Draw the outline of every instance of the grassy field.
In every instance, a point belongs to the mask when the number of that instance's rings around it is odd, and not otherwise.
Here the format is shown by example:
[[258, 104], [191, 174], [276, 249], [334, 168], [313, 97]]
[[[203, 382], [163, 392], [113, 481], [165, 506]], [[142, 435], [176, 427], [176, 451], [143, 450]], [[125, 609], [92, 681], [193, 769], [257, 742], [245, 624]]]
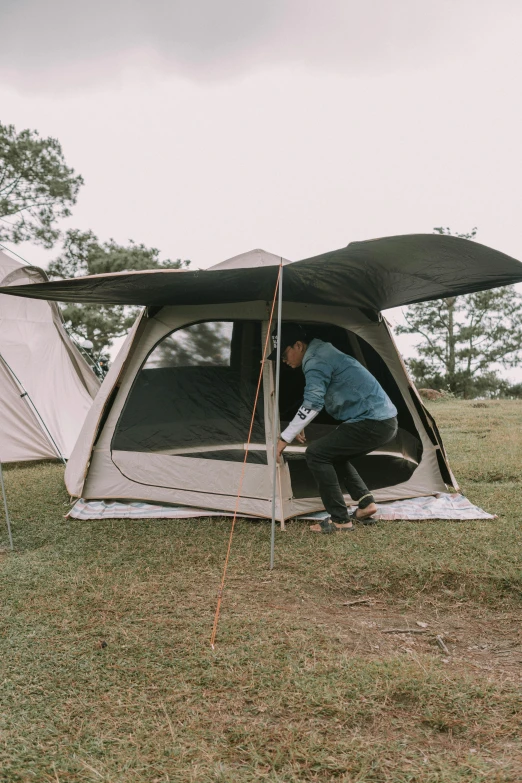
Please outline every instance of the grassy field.
[[[455, 474], [471, 501], [497, 514], [499, 519], [468, 522], [390, 522], [342, 536], [313, 536], [305, 523], [292, 523], [276, 539], [276, 571], [269, 573], [269, 523], [238, 522], [215, 652], [209, 642], [230, 521], [216, 519], [88, 522], [63, 520], [68, 507], [60, 466], [46, 465], [4, 471], [17, 551], [0, 551], [1, 626], [0, 649], [0, 781], [158, 783], [174, 781], [305, 781], [462, 783], [522, 781], [521, 670], [522, 404], [518, 402], [443, 402], [430, 405], [444, 436]], [[418, 630], [413, 634], [383, 633], [396, 628]], [[437, 645], [440, 634], [449, 652]]]

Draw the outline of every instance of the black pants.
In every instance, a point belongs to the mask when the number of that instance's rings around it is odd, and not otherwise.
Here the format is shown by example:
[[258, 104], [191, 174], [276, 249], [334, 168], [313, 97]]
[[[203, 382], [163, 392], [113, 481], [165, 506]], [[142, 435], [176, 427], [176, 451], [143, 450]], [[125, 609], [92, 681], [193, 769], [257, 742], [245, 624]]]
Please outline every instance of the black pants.
[[326, 509], [334, 522], [347, 522], [349, 515], [339, 481], [339, 476], [343, 477], [348, 491], [353, 500], [357, 501], [370, 493], [360, 476], [348, 459], [362, 456], [382, 446], [394, 438], [397, 432], [397, 419], [394, 417], [387, 420], [381, 421], [367, 419], [358, 422], [341, 424], [331, 433], [311, 443], [305, 453], [307, 464], [318, 484], [320, 496]]

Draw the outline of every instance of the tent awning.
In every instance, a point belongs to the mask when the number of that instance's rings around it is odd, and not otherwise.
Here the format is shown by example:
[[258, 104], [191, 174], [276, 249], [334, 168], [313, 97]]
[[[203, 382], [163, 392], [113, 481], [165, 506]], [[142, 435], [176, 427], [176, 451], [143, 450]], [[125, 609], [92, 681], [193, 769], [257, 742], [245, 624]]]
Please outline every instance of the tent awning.
[[[522, 263], [502, 253], [475, 242], [454, 237], [432, 234], [420, 234], [390, 237], [351, 243], [345, 248], [289, 264], [284, 269], [283, 297], [285, 301], [357, 307], [377, 311], [418, 302], [475, 292], [522, 281]], [[0, 293], [50, 300], [99, 304], [127, 304], [150, 306], [226, 303], [264, 299], [272, 300], [278, 267], [274, 265], [251, 268], [221, 269], [199, 271], [181, 270], [156, 270], [107, 274], [28, 285], [0, 288]]]

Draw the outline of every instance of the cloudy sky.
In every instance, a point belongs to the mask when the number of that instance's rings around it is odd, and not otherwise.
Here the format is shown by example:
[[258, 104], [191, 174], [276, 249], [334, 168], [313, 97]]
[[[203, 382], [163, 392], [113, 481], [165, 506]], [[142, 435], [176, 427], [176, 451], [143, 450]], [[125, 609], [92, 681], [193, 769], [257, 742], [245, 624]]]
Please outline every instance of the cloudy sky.
[[[440, 224], [462, 232], [478, 226], [478, 240], [522, 259], [520, 212], [522, 189], [522, 114], [520, 103], [522, 4], [517, 0], [150, 0], [0, 0], [0, 120], [60, 139], [68, 163], [84, 176], [85, 184], [72, 218], [64, 225], [93, 230], [101, 239], [134, 240], [160, 248], [166, 258], [190, 258], [196, 267], [203, 267], [258, 246], [294, 260], [345, 245], [350, 241], [400, 233], [429, 232]], [[22, 252], [31, 262], [45, 264], [45, 252], [25, 246]]]

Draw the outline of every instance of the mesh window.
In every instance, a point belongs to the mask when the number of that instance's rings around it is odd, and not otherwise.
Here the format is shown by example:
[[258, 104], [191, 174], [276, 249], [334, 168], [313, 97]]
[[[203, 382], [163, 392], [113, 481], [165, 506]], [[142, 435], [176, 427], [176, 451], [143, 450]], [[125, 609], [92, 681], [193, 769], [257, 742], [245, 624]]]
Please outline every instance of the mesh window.
[[[112, 450], [162, 453], [179, 456], [232, 461], [243, 461], [261, 363], [261, 323], [252, 321], [214, 321], [194, 324], [175, 331], [163, 339], [150, 353], [137, 376], [115, 431]], [[248, 461], [266, 464], [266, 455], [262, 387], [257, 406]]]

